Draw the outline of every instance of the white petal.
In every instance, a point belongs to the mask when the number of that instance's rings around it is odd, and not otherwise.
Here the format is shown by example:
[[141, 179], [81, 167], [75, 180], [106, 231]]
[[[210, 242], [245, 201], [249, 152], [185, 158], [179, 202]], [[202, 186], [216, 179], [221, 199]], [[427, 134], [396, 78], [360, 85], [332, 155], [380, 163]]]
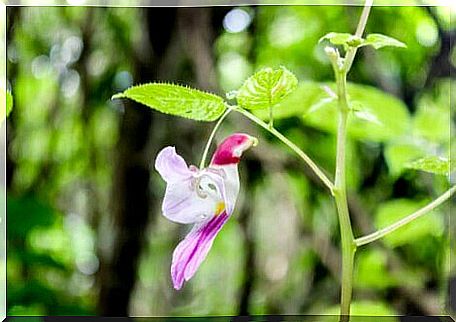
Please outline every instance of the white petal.
[[199, 222], [214, 216], [217, 203], [213, 198], [205, 197], [207, 198], [201, 198], [196, 191], [196, 189], [191, 189], [191, 180], [184, 182], [177, 182], [168, 184], [162, 206], [163, 215], [170, 220], [178, 223], [187, 224]]
[[181, 156], [177, 154], [174, 147], [168, 146], [161, 150], [157, 156], [155, 163], [155, 167], [162, 177], [167, 183], [185, 180], [191, 177], [193, 173], [188, 167], [185, 161]]

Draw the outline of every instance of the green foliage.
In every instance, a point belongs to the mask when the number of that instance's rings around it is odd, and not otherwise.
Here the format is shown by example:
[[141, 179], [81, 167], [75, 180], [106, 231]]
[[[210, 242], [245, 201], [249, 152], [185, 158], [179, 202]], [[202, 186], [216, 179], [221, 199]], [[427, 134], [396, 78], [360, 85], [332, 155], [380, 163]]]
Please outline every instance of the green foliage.
[[351, 314], [356, 315], [372, 316], [375, 315], [382, 316], [386, 317], [380, 321], [384, 322], [398, 322], [399, 318], [395, 316], [390, 316], [396, 314], [395, 310], [385, 303], [379, 302], [370, 301], [364, 300], [366, 301], [353, 301], [352, 306]]
[[44, 267], [48, 269], [55, 269], [61, 271], [66, 272], [68, 268], [66, 265], [49, 254], [33, 252], [18, 252], [18, 259], [26, 266], [32, 266], [34, 265]]
[[421, 158], [412, 162], [408, 163], [406, 166], [411, 169], [420, 170], [436, 174], [443, 175], [448, 175], [450, 168], [450, 159], [434, 156], [426, 156], [428, 157]]
[[[386, 236], [384, 239], [385, 243], [392, 247], [395, 247], [407, 244], [419, 243], [423, 237], [436, 236], [440, 236], [443, 232], [443, 227], [441, 218], [438, 215], [438, 211], [435, 210], [418, 219], [401, 228], [396, 232]], [[408, 199], [395, 199], [381, 204], [378, 208], [375, 215], [375, 224], [378, 230], [379, 229], [383, 228], [414, 212], [425, 205], [429, 201], [416, 201]]]
[[443, 83], [438, 88], [442, 88], [447, 90], [437, 90], [442, 92], [433, 97], [429, 93], [425, 93], [418, 102], [418, 108], [411, 121], [409, 130], [413, 135], [406, 134], [398, 137], [393, 141], [388, 143], [384, 152], [390, 173], [395, 177], [409, 169], [416, 169], [440, 174], [444, 174], [448, 173], [449, 167], [449, 162], [446, 157], [450, 154], [450, 134], [454, 126], [450, 121], [451, 116], [451, 112], [448, 106], [448, 98], [449, 88]]
[[160, 112], [173, 115], [200, 121], [213, 121], [217, 119], [222, 115], [226, 108], [223, 98], [216, 95], [187, 87], [173, 84], [153, 83], [130, 87], [122, 93], [117, 94], [112, 97], [113, 99], [120, 98], [128, 98], [145, 105]]
[[321, 42], [325, 40], [329, 40], [332, 44], [337, 45], [344, 45], [344, 47], [358, 47], [362, 44], [364, 43], [364, 39], [355, 35], [354, 35], [347, 33], [341, 33], [331, 32], [320, 38], [319, 42]]
[[[363, 120], [369, 122], [374, 123], [380, 126], [383, 126], [383, 123], [380, 122], [375, 114], [368, 110], [363, 107], [360, 103], [356, 102], [352, 102], [351, 106], [353, 113], [354, 116], [361, 120]], [[356, 106], [359, 105], [359, 107]]]
[[356, 278], [355, 282], [355, 286], [370, 289], [384, 289], [396, 285], [395, 279], [389, 274], [387, 266], [387, 256], [384, 251], [376, 249], [367, 249], [361, 252], [360, 253], [357, 258], [357, 263], [355, 273]]
[[413, 161], [426, 155], [424, 148], [412, 142], [400, 142], [392, 142], [385, 147], [384, 153], [386, 161], [389, 171], [391, 175], [397, 177], [406, 169], [408, 164]]
[[450, 137], [450, 132], [452, 125], [450, 122], [450, 109], [448, 105], [438, 105], [430, 103], [429, 97], [421, 101], [413, 120], [413, 133], [429, 142], [438, 143], [442, 143], [448, 141]]
[[[88, 259], [95, 257], [95, 249], [108, 250], [112, 236], [105, 223], [111, 219], [112, 188], [118, 174], [114, 169], [122, 115], [115, 103], [105, 101], [115, 91], [122, 91], [130, 85], [117, 76], [137, 74], [137, 56], [132, 54], [147, 37], [142, 28], [145, 16], [139, 8], [110, 8], [99, 10], [84, 7], [40, 8], [23, 7], [15, 17], [7, 63], [9, 83], [14, 85], [14, 121], [7, 151], [13, 170], [8, 193], [8, 315], [76, 315], [96, 313], [99, 276], [81, 272]], [[176, 293], [172, 288], [169, 275], [170, 255], [186, 228], [168, 222], [157, 214], [148, 235], [130, 304], [130, 314], [159, 316], [204, 314], [237, 313], [247, 271], [253, 275], [248, 311], [252, 314], [300, 312], [322, 313], [324, 308], [339, 300], [339, 281], [325, 266], [333, 261], [331, 242], [336, 244], [338, 233], [336, 210], [327, 193], [304, 175], [298, 161], [289, 155], [285, 147], [266, 134], [262, 139], [268, 152], [260, 168], [250, 161], [240, 167], [242, 184], [242, 192], [256, 191], [253, 199], [239, 200], [238, 217], [230, 220], [219, 235], [206, 261], [184, 291]], [[407, 42], [408, 50], [368, 51], [355, 60], [349, 80], [386, 89], [399, 97], [406, 97], [415, 116], [411, 118], [404, 105], [396, 110], [385, 96], [358, 98], [351, 92], [350, 126], [358, 128], [347, 141], [347, 182], [350, 193], [356, 193], [368, 213], [374, 213], [378, 201], [402, 197], [419, 198], [429, 190], [440, 191], [448, 184], [445, 177], [421, 176], [410, 170], [396, 181], [410, 163], [428, 155], [448, 156], [450, 111], [445, 93], [451, 92], [437, 80], [432, 88], [420, 89], [428, 75], [430, 63], [440, 46], [437, 22], [421, 7], [372, 7], [368, 28]], [[334, 172], [336, 99], [332, 83], [320, 83], [334, 78], [322, 45], [316, 45], [319, 38], [329, 30], [338, 30], [350, 36], [359, 8], [339, 6], [263, 6], [250, 13], [256, 27], [238, 33], [224, 32], [215, 39], [213, 49], [217, 85], [224, 91], [238, 89], [253, 72], [261, 67], [286, 65], [301, 80], [313, 80], [317, 83], [301, 82], [298, 91], [290, 94], [274, 108], [275, 126], [314, 159], [330, 177]], [[420, 290], [430, 285], [440, 294], [445, 264], [441, 262], [448, 247], [434, 227], [432, 233], [392, 251], [402, 265], [399, 273], [391, 268], [382, 249], [367, 247], [357, 252], [358, 266], [355, 299], [367, 292], [372, 301], [355, 301], [351, 312], [357, 314], [394, 314], [410, 308], [408, 296], [396, 296], [394, 285]], [[191, 70], [196, 66], [181, 53], [163, 58], [174, 66], [164, 77], [193, 83]], [[171, 144], [186, 131], [173, 126], [176, 120], [169, 117], [170, 124], [152, 127], [151, 134], [157, 144]], [[202, 132], [195, 128], [185, 155], [197, 159]], [[223, 126], [221, 136], [240, 129], [233, 114]], [[73, 96], [68, 96], [68, 75], [76, 75], [80, 77]], [[438, 214], [429, 214], [417, 221], [438, 221], [427, 226], [440, 226]], [[83, 43], [84, 64], [73, 52], [80, 39]], [[151, 191], [164, 191], [164, 182], [158, 184], [152, 174]], [[255, 265], [246, 267], [246, 255], [252, 251]], [[86, 22], [90, 10], [96, 29]], [[267, 111], [255, 110], [256, 114], [268, 119]], [[249, 216], [244, 216], [242, 204], [250, 207]], [[185, 110], [186, 104], [172, 106], [179, 112]], [[378, 321], [398, 321], [396, 317], [384, 317]], [[364, 322], [366, 317], [353, 317], [353, 322]], [[331, 312], [337, 316], [340, 307], [336, 304]], [[274, 180], [265, 180], [265, 172], [274, 176]], [[216, 285], [219, 280], [227, 281], [226, 287]], [[227, 264], [228, 270], [219, 270], [222, 262]], [[402, 235], [402, 229], [391, 236]], [[430, 8], [440, 12], [446, 8]], [[75, 216], [83, 223], [73, 222]], [[91, 40], [85, 38], [88, 29]]]
[[370, 34], [366, 37], [365, 41], [362, 42], [361, 46], [369, 46], [369, 45], [375, 48], [376, 49], [378, 49], [389, 46], [390, 47], [395, 47], [406, 48], [407, 46], [402, 42], [392, 37], [387, 36], [382, 34]]
[[12, 110], [13, 106], [13, 98], [10, 92], [9, 91], [5, 91], [2, 89], [0, 89], [0, 99], [2, 102], [1, 106], [3, 110], [0, 114], [0, 121], [2, 121], [7, 117], [8, 117]]
[[370, 34], [364, 39], [355, 35], [347, 33], [341, 33], [331, 32], [322, 37], [319, 42], [326, 40], [330, 41], [333, 45], [343, 45], [346, 49], [349, 47], [355, 47], [357, 48], [367, 46], [371, 46], [377, 49], [389, 46], [392, 47], [398, 47], [405, 48], [406, 46], [405, 44], [391, 37], [381, 34]]
[[[356, 301], [356, 300], [352, 302], [351, 309], [351, 314], [354, 316], [350, 319], [354, 322], [368, 321], [365, 317], [379, 316], [378, 322], [399, 322], [399, 318], [391, 315], [396, 315], [396, 313], [387, 303], [367, 300], [361, 301]], [[325, 314], [330, 314], [335, 315], [339, 314], [339, 306], [334, 306], [326, 310]], [[332, 322], [339, 321], [337, 316], [337, 321], [333, 318], [328, 317], [328, 319], [323, 319], [322, 322]]]
[[263, 109], [278, 105], [280, 103], [291, 93], [297, 88], [298, 81], [294, 74], [289, 71], [284, 67], [276, 69], [266, 68], [260, 70], [246, 80], [238, 91], [236, 96], [239, 107], [240, 106], [247, 109]]
[[[79, 286], [72, 286], [74, 294], [67, 294], [65, 290], [65, 279], [74, 272], [72, 266], [74, 261], [73, 252], [76, 244], [80, 243], [87, 238], [79, 230], [77, 225], [73, 225], [72, 229], [78, 234], [77, 241], [71, 241], [62, 226], [62, 217], [49, 205], [35, 195], [29, 195], [21, 197], [8, 196], [7, 210], [8, 214], [8, 224], [7, 228], [8, 236], [8, 301], [15, 304], [10, 306], [8, 314], [26, 315], [35, 314], [50, 314], [54, 315], [65, 314], [87, 314], [91, 312], [81, 304], [74, 304]], [[81, 254], [77, 254], [78, 261], [85, 260]]]
[[8, 117], [11, 112], [13, 108], [13, 98], [12, 94], [8, 91], [6, 93], [6, 117]]
[[56, 212], [50, 207], [33, 196], [26, 196], [19, 198], [8, 196], [7, 203], [8, 222], [7, 231], [9, 238], [14, 239], [23, 237], [30, 233], [32, 229], [40, 227], [49, 227], [56, 221]]
[[[402, 101], [375, 88], [368, 86], [349, 83], [348, 88], [349, 98], [351, 106], [354, 111], [351, 115], [348, 133], [352, 138], [377, 142], [388, 141], [405, 133], [409, 127], [410, 119], [406, 106]], [[274, 119], [286, 118], [295, 116], [302, 117], [305, 124], [330, 133], [337, 133], [337, 100], [332, 94], [335, 90], [335, 83], [302, 82], [294, 93], [289, 96], [282, 104], [283, 108], [274, 108]], [[259, 110], [256, 114], [264, 119], [268, 119], [268, 113]]]

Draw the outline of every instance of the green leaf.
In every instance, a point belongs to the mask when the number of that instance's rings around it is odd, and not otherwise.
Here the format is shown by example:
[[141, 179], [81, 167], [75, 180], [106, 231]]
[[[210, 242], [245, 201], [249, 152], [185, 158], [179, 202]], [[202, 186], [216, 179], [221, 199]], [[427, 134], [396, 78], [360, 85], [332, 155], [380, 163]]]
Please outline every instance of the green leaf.
[[434, 143], [444, 143], [449, 141], [452, 127], [453, 126], [450, 121], [451, 117], [450, 107], [446, 106], [439, 106], [428, 101], [429, 102], [422, 102], [419, 106], [413, 119], [413, 134]]
[[7, 91], [6, 94], [6, 117], [8, 117], [11, 112], [13, 108], [13, 97], [9, 91]]
[[421, 158], [412, 162], [409, 162], [406, 166], [411, 169], [420, 170], [436, 174], [443, 175], [448, 175], [450, 168], [450, 159], [446, 158], [434, 156], [426, 156], [428, 157]]
[[260, 70], [246, 80], [237, 93], [237, 101], [240, 106], [247, 109], [264, 109], [279, 104], [280, 102], [297, 88], [298, 81], [294, 74], [289, 71], [284, 67], [278, 69], [266, 68]]
[[128, 98], [163, 113], [187, 118], [200, 121], [213, 121], [217, 119], [222, 115], [226, 108], [224, 100], [220, 97], [216, 95], [198, 90], [174, 84], [150, 83], [132, 87], [119, 94], [114, 95], [111, 99], [124, 98]]
[[361, 252], [357, 261], [355, 277], [356, 275], [357, 277], [355, 282], [356, 286], [371, 289], [384, 289], [395, 285], [396, 281], [395, 280], [388, 271], [387, 266], [387, 256], [384, 250], [376, 249], [368, 249], [368, 250]]
[[[441, 218], [437, 214], [435, 210], [401, 228], [397, 231], [385, 236], [384, 240], [389, 246], [394, 247], [416, 242], [425, 237], [430, 236], [440, 236], [443, 232], [443, 227]], [[377, 229], [383, 228], [411, 214], [427, 204], [427, 201], [420, 201], [420, 202], [408, 199], [396, 199], [381, 204], [375, 215], [375, 224]]]
[[332, 44], [337, 45], [341, 45], [353, 47], [357, 47], [361, 46], [364, 42], [364, 39], [355, 35], [354, 35], [347, 33], [341, 33], [331, 32], [327, 34], [320, 38], [319, 42], [326, 40], [330, 41]]
[[384, 153], [386, 161], [390, 174], [394, 176], [399, 176], [407, 167], [410, 162], [426, 155], [426, 152], [423, 147], [413, 143], [414, 142], [392, 142], [385, 147]]
[[379, 48], [390, 46], [395, 47], [406, 48], [407, 46], [402, 42], [398, 40], [388, 36], [381, 34], [370, 34], [366, 37], [365, 41], [359, 46], [366, 46], [370, 45], [376, 49], [381, 49]]
[[[363, 113], [350, 113], [348, 134], [351, 138], [379, 142], [388, 141], [399, 137], [408, 132], [410, 125], [410, 116], [406, 106], [402, 101], [373, 87], [349, 83], [348, 87], [349, 101], [353, 107], [362, 106], [358, 109]], [[333, 98], [331, 93], [336, 91], [335, 83], [301, 82], [296, 91], [281, 103], [282, 108], [274, 108], [274, 119], [293, 117], [302, 117], [305, 124], [329, 133], [337, 133], [337, 127], [338, 101]], [[255, 111], [256, 116], [268, 121], [268, 111]]]

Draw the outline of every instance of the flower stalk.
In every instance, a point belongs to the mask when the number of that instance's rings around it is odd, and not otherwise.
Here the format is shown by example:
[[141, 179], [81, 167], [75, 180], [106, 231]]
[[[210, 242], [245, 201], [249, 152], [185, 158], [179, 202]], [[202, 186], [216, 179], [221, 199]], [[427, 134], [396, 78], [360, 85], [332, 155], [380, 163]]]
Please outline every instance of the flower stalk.
[[228, 115], [232, 110], [231, 108], [228, 108], [225, 112], [219, 119], [213, 129], [209, 137], [204, 150], [200, 163], [199, 168], [202, 169], [206, 166], [205, 165], [208, 153], [212, 142], [214, 138], [216, 133], [218, 130], [220, 126]]

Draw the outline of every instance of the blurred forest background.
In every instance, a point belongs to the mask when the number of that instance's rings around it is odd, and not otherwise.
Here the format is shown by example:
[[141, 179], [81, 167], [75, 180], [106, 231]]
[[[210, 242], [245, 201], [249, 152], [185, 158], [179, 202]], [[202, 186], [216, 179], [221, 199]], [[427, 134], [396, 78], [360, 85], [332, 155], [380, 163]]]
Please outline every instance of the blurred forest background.
[[[174, 145], [187, 161], [197, 164], [213, 124], [197, 122], [163, 115], [129, 101], [110, 100], [112, 95], [136, 84], [160, 80], [185, 84], [221, 94], [239, 87], [250, 74], [262, 66], [286, 66], [302, 81], [333, 81], [333, 74], [318, 38], [331, 31], [354, 32], [361, 8], [338, 6], [262, 6], [257, 7], [163, 8], [46, 7], [7, 7], [7, 79], [16, 103], [8, 120], [7, 165], [8, 315], [128, 315], [132, 316], [337, 313], [340, 263], [338, 226], [335, 206], [328, 193], [302, 163], [277, 141], [238, 115], [230, 115], [217, 136], [218, 141], [233, 131], [244, 131], [260, 138], [259, 146], [249, 151], [240, 167], [242, 188], [234, 216], [219, 234], [209, 255], [194, 278], [178, 293], [172, 287], [169, 270], [173, 250], [188, 228], [163, 219], [160, 207], [165, 185], [152, 167], [156, 153], [166, 145]], [[450, 20], [449, 7], [374, 7], [366, 30], [392, 36], [408, 44], [408, 49], [360, 50], [349, 79], [354, 82], [374, 86], [400, 99], [394, 108], [403, 112], [383, 115], [393, 125], [394, 131], [357, 131], [348, 142], [349, 206], [357, 235], [369, 232], [413, 211], [448, 188], [448, 178], [405, 169], [403, 163], [425, 152], [447, 156], [450, 143], [450, 76], [456, 65], [454, 42], [456, 23]], [[448, 289], [455, 286], [449, 274], [448, 204], [391, 236], [357, 252], [353, 313], [375, 314], [440, 314], [448, 304]], [[325, 118], [316, 121], [304, 116], [275, 121], [276, 127], [299, 145], [330, 174], [334, 172], [335, 137]], [[387, 109], [390, 103], [372, 95], [372, 104]]]

